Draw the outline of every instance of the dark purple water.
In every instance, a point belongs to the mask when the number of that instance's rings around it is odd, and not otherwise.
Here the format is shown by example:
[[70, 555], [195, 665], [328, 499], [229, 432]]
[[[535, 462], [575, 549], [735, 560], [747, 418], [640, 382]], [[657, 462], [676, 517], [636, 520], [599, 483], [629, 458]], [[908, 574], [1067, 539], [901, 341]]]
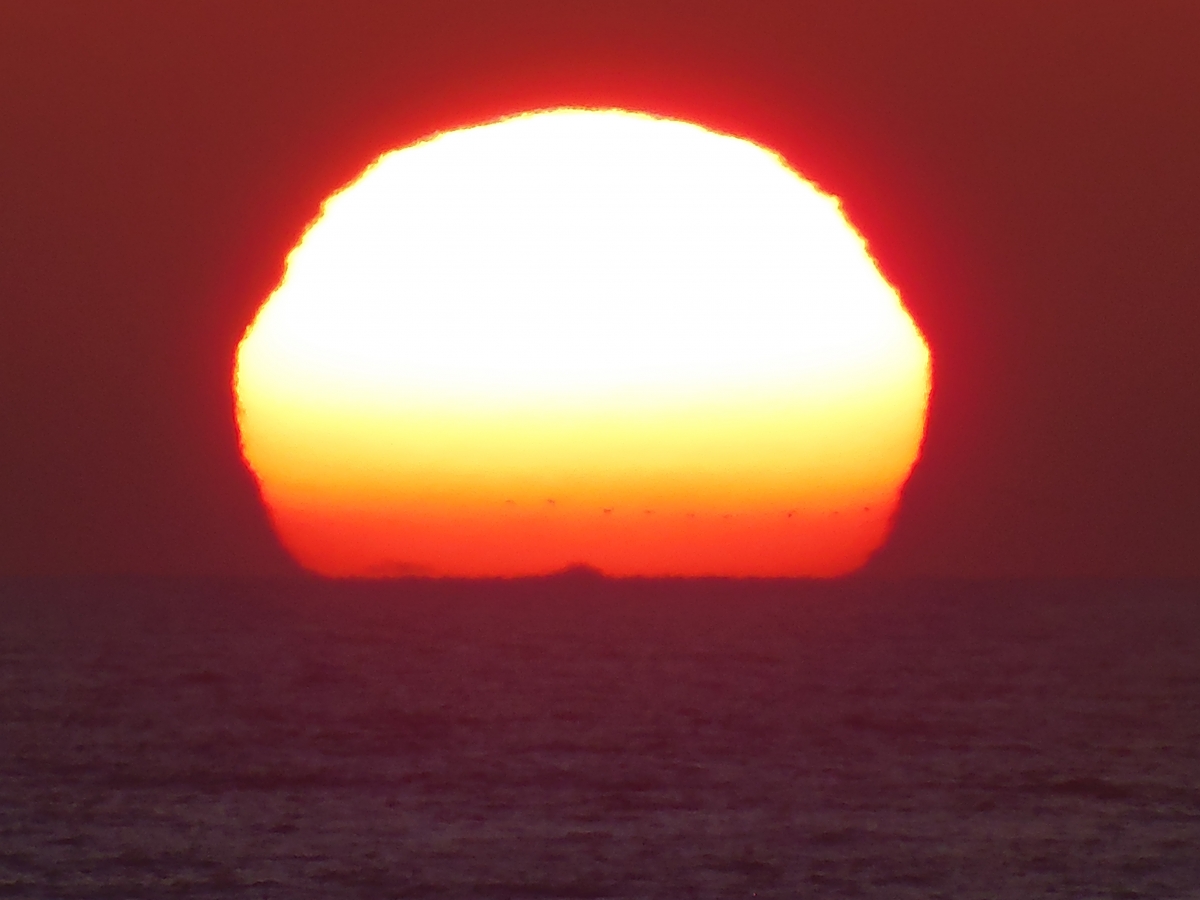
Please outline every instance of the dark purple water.
[[608, 583], [580, 577], [529, 583], [348, 585], [141, 581], [0, 583], [0, 896], [63, 898], [327, 898], [878, 897], [883, 898], [1200, 897], [1200, 588], [1165, 584], [964, 584]]

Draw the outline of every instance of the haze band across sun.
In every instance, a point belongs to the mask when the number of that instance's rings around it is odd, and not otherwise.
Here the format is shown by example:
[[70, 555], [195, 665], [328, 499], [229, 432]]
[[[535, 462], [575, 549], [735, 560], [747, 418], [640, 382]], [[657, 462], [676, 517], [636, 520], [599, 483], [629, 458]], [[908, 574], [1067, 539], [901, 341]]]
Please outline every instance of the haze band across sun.
[[683, 122], [614, 110], [563, 109], [526, 115], [445, 134], [384, 156], [328, 202], [288, 259], [285, 277], [260, 311], [238, 349], [235, 380], [242, 447], [285, 546], [307, 568], [328, 575], [522, 576], [586, 563], [612, 575], [830, 576], [854, 570], [883, 542], [902, 486], [919, 454], [930, 384], [930, 354], [918, 330], [833, 198], [825, 195], [763, 147]]

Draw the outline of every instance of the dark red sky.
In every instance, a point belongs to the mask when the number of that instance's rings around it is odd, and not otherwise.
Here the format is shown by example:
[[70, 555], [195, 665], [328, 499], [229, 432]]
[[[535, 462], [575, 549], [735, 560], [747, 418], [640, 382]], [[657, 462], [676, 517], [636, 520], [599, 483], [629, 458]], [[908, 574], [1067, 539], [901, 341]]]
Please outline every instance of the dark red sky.
[[769, 144], [842, 201], [928, 337], [935, 354], [935, 390], [925, 450], [877, 572], [891, 575], [1200, 574], [1200, 5], [1193, 0], [946, 2], [604, 2], [310, 2], [2, 3], [0, 8], [0, 572], [275, 572], [286, 567], [237, 452], [229, 384], [234, 347], [318, 202], [386, 148], [407, 143], [439, 127], [549, 104], [617, 104], [689, 118]]

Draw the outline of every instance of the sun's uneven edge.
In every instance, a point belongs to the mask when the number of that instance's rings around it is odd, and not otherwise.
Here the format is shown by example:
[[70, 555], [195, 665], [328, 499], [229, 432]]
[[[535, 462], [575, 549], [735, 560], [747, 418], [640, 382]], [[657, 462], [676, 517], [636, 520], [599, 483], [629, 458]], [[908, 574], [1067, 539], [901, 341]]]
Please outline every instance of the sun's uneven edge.
[[919, 454], [930, 387], [930, 356], [923, 337], [835, 200], [806, 181], [771, 150], [688, 123], [616, 110], [565, 109], [527, 114], [435, 136], [382, 156], [330, 199], [288, 257], [284, 278], [259, 311], [238, 348], [234, 380], [241, 447], [285, 546], [306, 568], [328, 575], [416, 574], [478, 576], [537, 574], [583, 563], [614, 575], [832, 576], [857, 569], [885, 539], [901, 488]]

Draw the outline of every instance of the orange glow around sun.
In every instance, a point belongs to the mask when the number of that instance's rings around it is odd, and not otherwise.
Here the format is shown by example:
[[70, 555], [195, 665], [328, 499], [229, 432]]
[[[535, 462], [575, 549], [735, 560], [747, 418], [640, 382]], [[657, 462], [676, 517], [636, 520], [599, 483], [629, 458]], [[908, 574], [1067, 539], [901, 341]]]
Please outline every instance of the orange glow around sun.
[[930, 357], [925, 341], [837, 204], [764, 148], [690, 124], [620, 111], [561, 109], [451, 132], [385, 155], [331, 199], [290, 256], [282, 282], [261, 309], [238, 349], [235, 380], [242, 447], [284, 544], [303, 566], [326, 575], [506, 576], [545, 573], [582, 563], [616, 575], [832, 576], [856, 569], [884, 540], [902, 487], [920, 451], [930, 385]]

